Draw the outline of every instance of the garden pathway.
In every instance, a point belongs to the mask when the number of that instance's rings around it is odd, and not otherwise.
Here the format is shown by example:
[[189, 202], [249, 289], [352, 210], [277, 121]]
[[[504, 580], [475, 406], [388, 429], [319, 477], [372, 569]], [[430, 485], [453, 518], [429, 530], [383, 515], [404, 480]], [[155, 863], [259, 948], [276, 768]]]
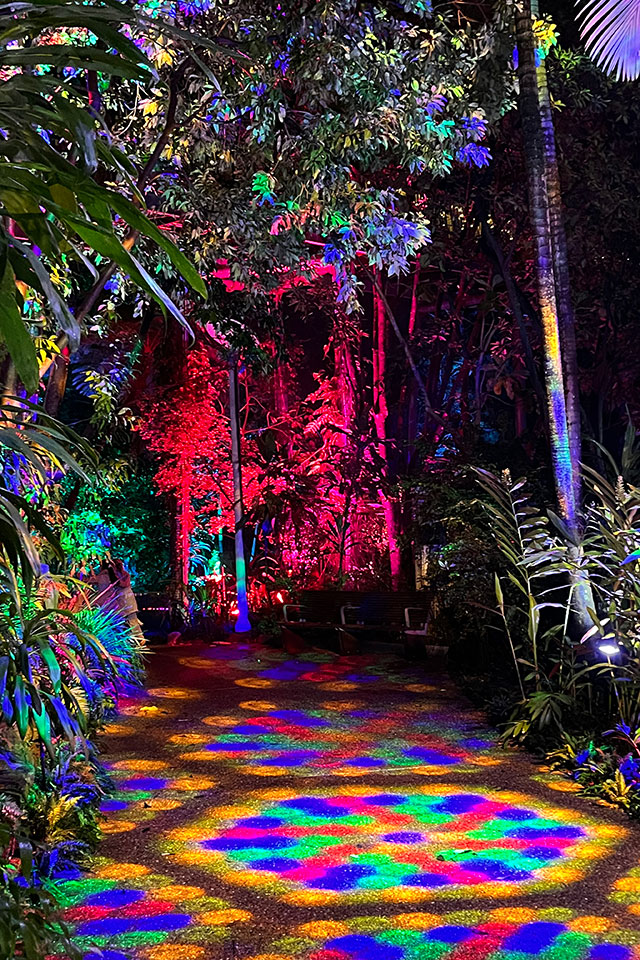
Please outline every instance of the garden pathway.
[[570, 792], [571, 782], [537, 769], [526, 757], [503, 752], [472, 710], [442, 677], [399, 661], [308, 653], [296, 658], [268, 649], [229, 644], [212, 647], [182, 647], [157, 651], [150, 661], [150, 688], [143, 698], [128, 701], [103, 740], [106, 761], [118, 783], [118, 794], [104, 804], [104, 842], [90, 875], [58, 884], [79, 944], [101, 946], [105, 960], [484, 960], [640, 960], [640, 832], [619, 813], [594, 805]]

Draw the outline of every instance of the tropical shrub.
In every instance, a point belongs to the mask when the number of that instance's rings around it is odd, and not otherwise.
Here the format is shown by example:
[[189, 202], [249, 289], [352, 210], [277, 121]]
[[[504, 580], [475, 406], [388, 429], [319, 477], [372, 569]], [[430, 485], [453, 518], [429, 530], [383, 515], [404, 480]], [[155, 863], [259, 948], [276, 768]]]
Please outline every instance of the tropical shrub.
[[[507, 471], [500, 477], [478, 470], [479, 481], [490, 501], [485, 506], [491, 517], [494, 537], [504, 561], [504, 571], [495, 575], [497, 609], [511, 653], [514, 682], [520, 696], [502, 737], [542, 748], [556, 745], [552, 760], [568, 768], [585, 791], [617, 804], [634, 813], [640, 812], [640, 502], [640, 489], [619, 475], [613, 482], [590, 468], [584, 468], [588, 492], [584, 540], [580, 547], [569, 540], [565, 527], [550, 511], [546, 516], [530, 502], [525, 479], [513, 481]], [[586, 585], [591, 598], [589, 612], [594, 626], [584, 634], [574, 632], [572, 594]]]

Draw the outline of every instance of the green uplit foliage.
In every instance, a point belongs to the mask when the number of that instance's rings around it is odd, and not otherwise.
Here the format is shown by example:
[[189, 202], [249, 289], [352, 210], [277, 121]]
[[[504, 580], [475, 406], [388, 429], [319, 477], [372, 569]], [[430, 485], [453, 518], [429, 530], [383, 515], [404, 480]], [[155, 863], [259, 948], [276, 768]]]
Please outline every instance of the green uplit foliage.
[[[379, 2], [364, 10], [352, 0], [323, 0], [312, 5], [260, 5], [238, 0], [231, 5], [214, 2], [193, 22], [208, 36], [224, 35], [227, 47], [238, 52], [233, 68], [219, 75], [219, 89], [192, 74], [184, 96], [197, 105], [172, 139], [170, 177], [157, 187], [162, 208], [179, 216], [199, 262], [208, 265], [227, 260], [232, 277], [257, 292], [280, 285], [287, 270], [313, 274], [312, 260], [336, 271], [342, 300], [351, 308], [356, 304], [359, 287], [357, 264], [398, 276], [430, 241], [428, 188], [457, 168], [486, 166], [491, 153], [483, 142], [488, 124], [500, 116], [512, 101], [509, 83], [509, 44], [498, 21], [476, 24], [460, 22], [455, 4], [417, 5], [409, 11], [396, 4]], [[142, 136], [153, 138], [164, 121], [161, 105], [151, 103]]]
[[[145, 203], [136, 183], [137, 171], [127, 154], [113, 145], [105, 132], [99, 109], [98, 76], [114, 76], [143, 85], [155, 74], [146, 56], [121, 31], [122, 25], [157, 33], [159, 26], [114, 0], [104, 0], [86, 5], [55, 0], [43, 6], [29, 2], [21, 4], [18, 15], [10, 4], [0, 8], [0, 63], [3, 77], [0, 86], [0, 173], [0, 337], [7, 346], [20, 378], [31, 392], [37, 388], [38, 367], [29, 332], [23, 321], [31, 297], [38, 298], [57, 328], [63, 331], [72, 347], [79, 343], [80, 323], [70, 308], [65, 291], [75, 265], [85, 274], [84, 286], [98, 280], [97, 265], [112, 262], [129, 275], [140, 291], [185, 323], [181, 313], [130, 249], [132, 244], [122, 234], [126, 226], [131, 240], [139, 233], [159, 247], [188, 284], [205, 296], [204, 284], [190, 262], [140, 209]], [[112, 49], [106, 51], [91, 41], [97, 36]], [[60, 76], [65, 76], [64, 94], [60, 88]]]

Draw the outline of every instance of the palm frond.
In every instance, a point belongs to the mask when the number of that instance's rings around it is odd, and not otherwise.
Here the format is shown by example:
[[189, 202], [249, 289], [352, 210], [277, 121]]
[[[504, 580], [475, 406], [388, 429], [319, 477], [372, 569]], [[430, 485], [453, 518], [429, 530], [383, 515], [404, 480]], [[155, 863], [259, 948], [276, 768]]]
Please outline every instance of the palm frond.
[[578, 0], [580, 31], [586, 46], [586, 51], [596, 64], [609, 74], [614, 74], [618, 80], [633, 80], [640, 76], [640, 0]]

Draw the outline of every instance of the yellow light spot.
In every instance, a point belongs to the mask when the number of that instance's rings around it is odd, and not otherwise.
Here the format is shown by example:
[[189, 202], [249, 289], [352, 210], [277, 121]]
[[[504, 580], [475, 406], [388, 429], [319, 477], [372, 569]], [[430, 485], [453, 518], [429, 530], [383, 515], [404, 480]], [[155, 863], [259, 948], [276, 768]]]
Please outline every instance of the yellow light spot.
[[628, 906], [628, 912], [634, 915], [640, 915], [640, 903], [634, 903]]
[[624, 877], [617, 879], [614, 885], [615, 889], [620, 890], [637, 892], [635, 891], [640, 891], [640, 877]]
[[339, 900], [339, 895], [332, 892], [324, 892], [308, 890], [297, 890], [283, 895], [282, 900], [288, 903], [299, 906], [319, 906], [333, 903]]
[[107, 820], [109, 821], [100, 822], [100, 827], [101, 833], [108, 835], [129, 832], [133, 830], [137, 827], [137, 823], [133, 821], [121, 820]]
[[277, 709], [278, 705], [269, 701], [259, 700], [249, 700], [247, 701], [243, 701], [239, 703], [239, 708], [252, 711], [266, 712]]
[[125, 863], [110, 863], [95, 869], [96, 876], [107, 879], [119, 880], [125, 878], [136, 878], [150, 874], [150, 868], [139, 864]]
[[265, 872], [261, 871], [243, 870], [242, 872], [234, 873], [226, 878], [241, 886], [253, 887], [257, 887], [265, 884], [266, 880], [266, 876]]
[[146, 800], [142, 801], [142, 807], [150, 810], [159, 811], [167, 811], [179, 808], [182, 804], [180, 800], [170, 799], [166, 799], [161, 796], [153, 797]]
[[440, 925], [442, 918], [432, 914], [417, 912], [419, 913], [406, 913], [397, 915], [393, 919], [393, 924], [402, 929], [428, 930], [436, 926]]
[[396, 902], [416, 903], [433, 898], [433, 894], [427, 889], [404, 887], [390, 888], [385, 890], [375, 891], [383, 901]]
[[176, 884], [172, 884], [158, 888], [158, 894], [164, 900], [175, 902], [181, 902], [196, 899], [205, 895], [205, 891], [202, 887]]
[[203, 734], [189, 733], [179, 733], [181, 734], [176, 734], [170, 737], [168, 742], [173, 744], [182, 745], [193, 745], [200, 744], [207, 741], [208, 739], [207, 735]]
[[533, 909], [525, 907], [507, 907], [503, 908], [497, 908], [490, 911], [491, 920], [500, 923], [529, 923], [535, 920], [537, 914]]
[[572, 781], [565, 780], [567, 781], [557, 781], [547, 782], [546, 785], [548, 788], [557, 792], [575, 793], [579, 792], [581, 788], [580, 785]]
[[247, 958], [247, 960], [293, 960], [292, 955], [274, 954], [261, 954], [257, 955], [253, 955], [252, 957]]
[[334, 692], [350, 691], [358, 688], [358, 684], [356, 683], [344, 681], [332, 681], [319, 684], [320, 689], [327, 691]]
[[273, 685], [271, 680], [260, 678], [241, 678], [234, 681], [235, 684], [242, 687], [253, 688], [266, 688]]
[[246, 805], [230, 805], [218, 807], [212, 812], [217, 819], [227, 819], [240, 818], [248, 816], [255, 812], [253, 807]]
[[158, 698], [175, 699], [196, 699], [200, 697], [199, 693], [188, 688], [169, 687], [150, 688], [147, 692], [149, 696]]
[[131, 733], [131, 728], [124, 724], [114, 723], [104, 725], [103, 732], [111, 736], [125, 736]]
[[113, 764], [113, 768], [119, 770], [146, 772], [161, 770], [166, 769], [169, 765], [166, 761], [154, 760], [149, 760], [133, 758], [118, 761]]
[[596, 934], [605, 932], [613, 926], [613, 921], [609, 918], [593, 916], [583, 916], [568, 921], [568, 926], [570, 930], [583, 933], [592, 934]]
[[285, 767], [241, 766], [239, 769], [242, 774], [254, 775], [264, 777], [283, 776], [290, 773], [290, 769]]
[[217, 665], [215, 661], [203, 658], [195, 657], [185, 657], [177, 659], [181, 665], [193, 668], [212, 668]]
[[192, 944], [164, 944], [148, 948], [141, 954], [147, 960], [200, 960], [206, 956], [206, 952], [203, 946]]
[[211, 726], [223, 727], [238, 724], [238, 717], [217, 715], [214, 716], [208, 716], [203, 718], [202, 722]]
[[212, 911], [198, 915], [198, 922], [204, 925], [224, 925], [237, 922], [250, 920], [252, 916], [250, 912], [238, 909], [226, 909], [228, 910]]
[[216, 785], [216, 781], [204, 778], [192, 777], [194, 778], [181, 778], [171, 781], [170, 784], [171, 789], [182, 791], [187, 791], [206, 790], [210, 789]]
[[290, 788], [279, 787], [277, 788], [271, 788], [255, 792], [255, 796], [260, 799], [279, 800], [293, 799], [298, 795], [296, 791]]
[[431, 692], [437, 689], [432, 685], [423, 684], [415, 683], [412, 683], [405, 685], [405, 689], [411, 692], [420, 693]]
[[294, 931], [298, 935], [321, 939], [341, 936], [349, 933], [349, 927], [346, 923], [334, 921], [326, 921], [320, 920], [302, 924]]
[[214, 761], [227, 758], [229, 754], [223, 751], [217, 751], [215, 752], [203, 750], [199, 750], [197, 751], [180, 753], [179, 759], [190, 761], [215, 762]]

